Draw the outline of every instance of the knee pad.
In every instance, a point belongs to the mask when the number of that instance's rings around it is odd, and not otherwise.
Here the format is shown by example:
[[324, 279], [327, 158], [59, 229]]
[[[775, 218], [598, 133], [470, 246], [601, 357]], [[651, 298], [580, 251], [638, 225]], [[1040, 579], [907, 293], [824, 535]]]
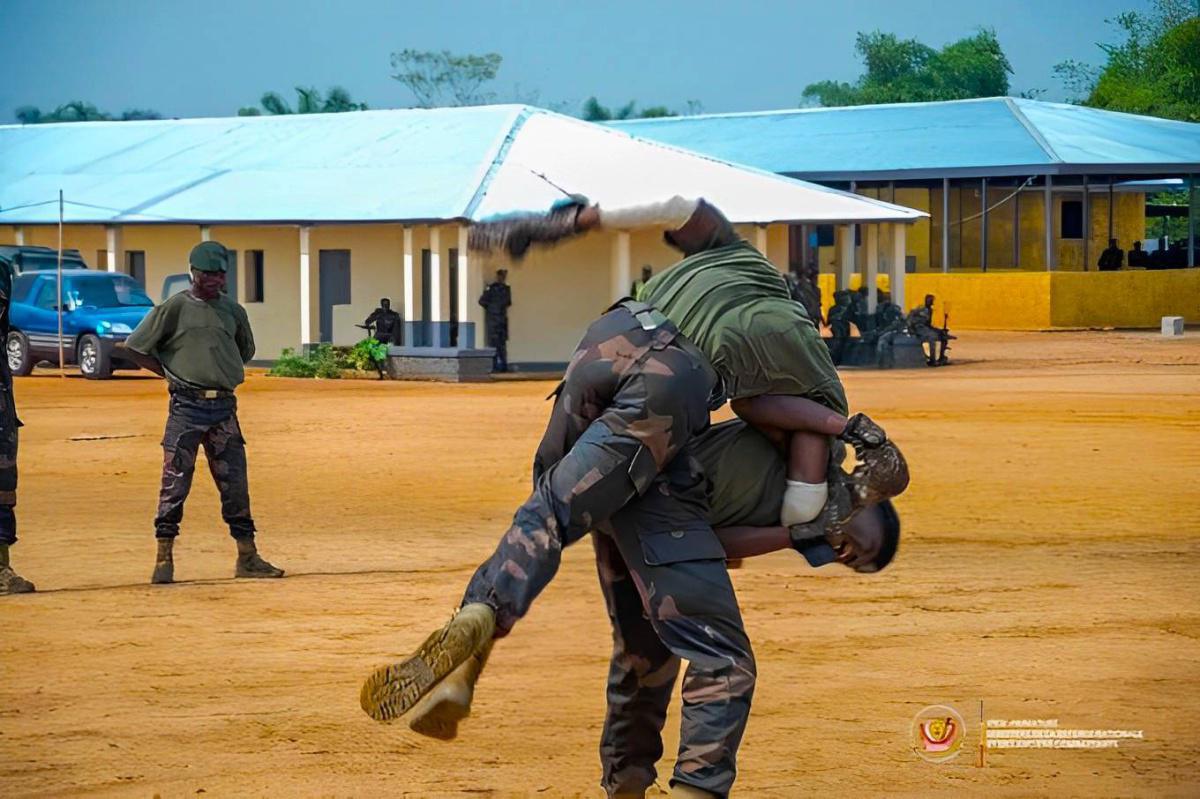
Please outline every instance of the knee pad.
[[816, 518], [825, 504], [828, 494], [828, 484], [824, 482], [817, 484], [794, 481], [789, 479], [784, 493], [780, 514], [780, 521], [785, 527], [809, 522]]

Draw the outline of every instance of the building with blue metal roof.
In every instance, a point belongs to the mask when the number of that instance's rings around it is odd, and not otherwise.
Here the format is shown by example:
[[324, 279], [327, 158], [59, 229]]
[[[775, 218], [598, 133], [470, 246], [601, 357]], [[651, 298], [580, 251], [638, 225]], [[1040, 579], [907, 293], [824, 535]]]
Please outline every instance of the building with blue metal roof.
[[347, 345], [362, 336], [356, 327], [384, 296], [397, 298], [410, 327], [408, 343], [467, 350], [482, 320], [476, 300], [493, 269], [509, 267], [513, 294], [511, 359], [521, 364], [562, 362], [588, 322], [629, 289], [634, 272], [647, 264], [657, 271], [678, 259], [661, 241], [661, 230], [597, 231], [517, 263], [467, 254], [466, 226], [495, 214], [544, 210], [573, 192], [611, 209], [655, 202], [679, 195], [709, 198], [782, 268], [786, 263], [788, 226], [792, 223], [881, 226], [903, 239], [910, 224], [926, 215], [919, 211], [639, 139], [623, 132], [531, 107], [510, 105], [262, 117], [0, 126], [0, 243], [56, 245], [61, 190], [65, 243], [109, 270], [133, 273], [155, 296], [171, 275], [186, 271], [187, 252], [202, 237], [220, 241], [239, 254], [230, 290], [246, 306], [264, 357], [275, 357], [282, 349], [326, 341]]
[[[636, 136], [927, 211], [931, 215], [913, 226], [905, 246], [909, 273], [1094, 272], [1111, 238], [1124, 252], [1123, 269], [1130, 269], [1130, 250], [1160, 251], [1161, 255], [1134, 255], [1132, 268], [1191, 266], [1198, 261], [1196, 175], [1200, 173], [1200, 125], [1055, 103], [1004, 97], [955, 101], [820, 108], [621, 121], [607, 124]], [[790, 236], [789, 263], [794, 267], [813, 260], [847, 286], [856, 272], [869, 272], [866, 236], [856, 234], [857, 247], [824, 229], [798, 228]], [[1177, 242], [1160, 241], [1156, 215], [1181, 211], [1147, 206], [1146, 195], [1182, 187], [1190, 190], [1191, 236]], [[967, 313], [966, 318], [983, 326], [1002, 326], [997, 319], [1010, 311], [1001, 301], [995, 318]], [[1130, 317], [1115, 313], [1097, 315], [1097, 323], [1127, 324]], [[1148, 325], [1155, 310], [1136, 315]], [[1198, 308], [1183, 308], [1194, 319]]]

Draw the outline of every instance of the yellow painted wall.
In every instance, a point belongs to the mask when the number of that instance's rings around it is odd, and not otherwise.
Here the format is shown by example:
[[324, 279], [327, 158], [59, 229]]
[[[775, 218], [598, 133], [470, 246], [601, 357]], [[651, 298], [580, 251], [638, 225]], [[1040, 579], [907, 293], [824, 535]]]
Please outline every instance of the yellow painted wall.
[[[585, 330], [614, 300], [610, 295], [613, 237], [617, 234], [597, 231], [548, 249], [531, 249], [525, 259], [508, 266], [513, 301], [509, 319], [510, 337], [507, 354], [512, 362], [566, 362]], [[507, 263], [504, 259], [492, 256], [483, 259], [484, 275]], [[639, 274], [642, 261], [631, 259], [631, 273]]]
[[1162, 316], [1182, 316], [1191, 323], [1200, 318], [1200, 269], [1153, 271], [1127, 271], [1086, 274], [1053, 274], [1051, 283], [1052, 325], [1058, 327], [1080, 327], [1101, 326], [1159, 328]]

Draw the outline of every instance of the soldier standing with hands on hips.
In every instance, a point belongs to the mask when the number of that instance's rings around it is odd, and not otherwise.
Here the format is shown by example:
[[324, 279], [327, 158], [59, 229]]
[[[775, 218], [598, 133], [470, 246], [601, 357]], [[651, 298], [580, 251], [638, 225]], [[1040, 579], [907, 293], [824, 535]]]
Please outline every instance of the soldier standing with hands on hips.
[[237, 418], [235, 388], [244, 381], [244, 367], [256, 350], [245, 310], [224, 293], [229, 256], [225, 246], [209, 240], [194, 247], [189, 256], [192, 283], [190, 290], [177, 294], [152, 310], [124, 343], [126, 355], [140, 366], [166, 378], [171, 398], [163, 441], [164, 461], [158, 510], [155, 522], [158, 551], [151, 583], [161, 584], [174, 582], [173, 547], [192, 480], [198, 449], [202, 444], [221, 499], [222, 516], [237, 544], [236, 578], [279, 578], [285, 573], [257, 555], [254, 525], [250, 510], [245, 443]]

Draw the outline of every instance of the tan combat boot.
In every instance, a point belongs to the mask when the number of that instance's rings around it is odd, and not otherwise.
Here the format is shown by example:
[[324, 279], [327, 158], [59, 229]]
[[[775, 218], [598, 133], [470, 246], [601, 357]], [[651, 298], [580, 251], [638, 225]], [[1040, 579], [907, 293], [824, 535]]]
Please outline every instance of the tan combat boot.
[[430, 635], [413, 654], [404, 660], [377, 669], [365, 680], [360, 693], [360, 704], [364, 711], [376, 721], [389, 721], [402, 717], [435, 687], [488, 643], [495, 631], [495, 612], [483, 603], [472, 603], [461, 608], [444, 627]]
[[173, 575], [173, 550], [174, 538], [158, 538], [156, 560], [151, 580], [151, 584], [169, 584], [174, 582]]
[[238, 552], [235, 570], [235, 578], [280, 578], [284, 576], [284, 570], [275, 567], [259, 555], [257, 551], [254, 536], [236, 539]]
[[675, 783], [671, 788], [669, 795], [670, 799], [717, 799], [717, 794], [701, 789], [697, 787], [681, 783]]
[[458, 722], [469, 716], [475, 686], [492, 648], [493, 640], [489, 638], [486, 642], [436, 686], [417, 704], [409, 714], [408, 727], [417, 733], [442, 740], [452, 740], [457, 736]]
[[26, 593], [35, 592], [34, 584], [19, 575], [11, 568], [8, 544], [0, 544], [0, 595]]

